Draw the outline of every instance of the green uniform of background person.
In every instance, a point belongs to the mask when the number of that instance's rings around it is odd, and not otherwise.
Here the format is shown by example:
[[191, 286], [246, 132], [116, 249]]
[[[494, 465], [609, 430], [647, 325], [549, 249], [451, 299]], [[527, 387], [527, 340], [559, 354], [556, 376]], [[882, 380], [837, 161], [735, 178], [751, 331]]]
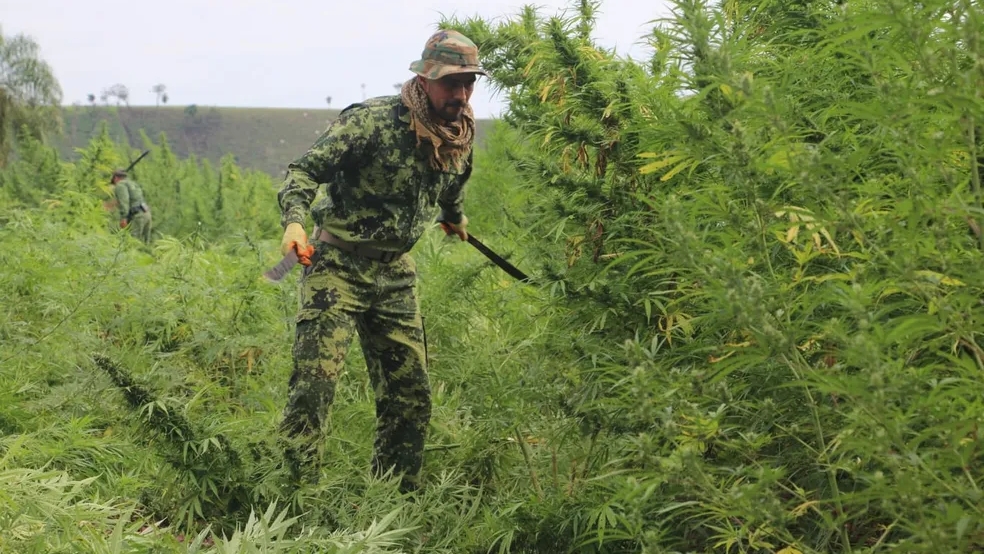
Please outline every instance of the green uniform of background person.
[[152, 223], [150, 209], [145, 200], [142, 188], [136, 181], [127, 178], [126, 172], [122, 170], [117, 170], [113, 172], [112, 181], [114, 188], [114, 194], [117, 201], [121, 228], [129, 227], [132, 236], [147, 244], [151, 243], [152, 229]]

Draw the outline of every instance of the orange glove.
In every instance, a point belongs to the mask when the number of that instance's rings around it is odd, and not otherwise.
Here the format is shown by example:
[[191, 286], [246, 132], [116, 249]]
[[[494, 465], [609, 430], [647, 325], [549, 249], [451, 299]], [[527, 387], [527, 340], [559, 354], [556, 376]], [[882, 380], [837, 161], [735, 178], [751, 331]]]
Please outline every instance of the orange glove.
[[305, 266], [310, 266], [312, 262], [311, 262], [310, 258], [314, 253], [315, 249], [313, 245], [309, 244], [304, 248], [300, 247], [297, 243], [293, 243], [293, 247], [298, 256], [298, 262]]
[[463, 241], [467, 241], [468, 237], [466, 230], [468, 223], [468, 217], [463, 215], [461, 222], [457, 225], [447, 222], [441, 221], [440, 225], [447, 235], [455, 234]]
[[299, 261], [302, 265], [311, 266], [310, 256], [314, 254], [314, 246], [308, 243], [307, 236], [302, 225], [298, 223], [289, 223], [285, 229], [281, 244], [281, 253], [286, 256], [289, 251], [293, 249], [297, 254]]

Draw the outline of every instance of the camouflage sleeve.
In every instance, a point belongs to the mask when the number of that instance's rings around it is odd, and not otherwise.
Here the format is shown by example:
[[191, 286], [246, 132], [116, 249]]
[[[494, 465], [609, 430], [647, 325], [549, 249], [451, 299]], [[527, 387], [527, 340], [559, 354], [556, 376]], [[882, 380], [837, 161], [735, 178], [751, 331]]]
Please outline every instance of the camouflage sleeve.
[[120, 214], [120, 219], [125, 219], [129, 212], [130, 201], [128, 189], [122, 181], [115, 185], [114, 193], [118, 206], [118, 210]]
[[281, 209], [281, 223], [283, 227], [295, 222], [303, 225], [306, 216], [321, 184], [333, 182], [341, 170], [366, 158], [374, 131], [373, 122], [368, 108], [360, 104], [356, 104], [343, 110], [305, 154], [288, 165], [287, 174], [278, 195], [278, 202]]
[[464, 188], [472, 173], [473, 155], [471, 151], [468, 156], [464, 170], [460, 176], [444, 190], [439, 198], [438, 203], [442, 210], [441, 215], [441, 220], [456, 224], [461, 222], [463, 214], [463, 210]]

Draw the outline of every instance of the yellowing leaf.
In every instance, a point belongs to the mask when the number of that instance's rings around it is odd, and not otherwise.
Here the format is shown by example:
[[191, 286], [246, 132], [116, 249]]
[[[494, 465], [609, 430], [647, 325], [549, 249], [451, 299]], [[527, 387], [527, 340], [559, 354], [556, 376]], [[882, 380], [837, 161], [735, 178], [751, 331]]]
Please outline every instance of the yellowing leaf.
[[708, 361], [711, 363], [716, 363], [721, 361], [731, 356], [737, 352], [737, 349], [751, 346], [751, 341], [745, 341], [740, 343], [729, 343], [724, 345], [727, 347], [734, 348], [734, 349], [719, 357], [715, 356], [709, 356]]
[[793, 547], [786, 547], [776, 552], [775, 554], [801, 554], [803, 553], [799, 550]]
[[771, 155], [766, 161], [767, 168], [789, 170], [791, 166], [788, 151], [781, 150]]
[[790, 222], [807, 221], [813, 221], [814, 219], [808, 210], [804, 208], [796, 206], [784, 206], [783, 208], [773, 213], [775, 216], [781, 218], [787, 216]]
[[720, 87], [720, 91], [721, 90], [726, 99], [733, 102], [733, 89], [729, 85], [721, 83]]
[[[819, 504], [819, 501], [807, 501], [794, 508], [791, 513], [796, 517], [800, 517], [812, 506]], [[779, 552], [792, 552], [799, 553], [799, 551], [791, 547], [787, 547]]]
[[751, 346], [751, 341], [746, 341], [745, 341], [738, 343], [729, 343], [725, 344], [725, 346], [737, 348], [742, 348]]
[[797, 157], [807, 153], [810, 147], [802, 143], [792, 143], [778, 149], [771, 154], [764, 162], [764, 168], [768, 171], [779, 169], [786, 171], [790, 171], [795, 165], [795, 160]]
[[800, 227], [798, 226], [794, 226], [789, 228], [786, 234], [785, 239], [786, 242], [791, 242], [795, 240], [798, 234]]
[[903, 294], [906, 292], [899, 287], [895, 286], [888, 286], [879, 294], [878, 299], [880, 300], [887, 296], [894, 294]]
[[689, 166], [695, 165], [688, 160], [681, 163], [661, 177], [661, 181], [665, 182], [681, 171]]
[[643, 166], [639, 170], [639, 174], [647, 174], [652, 173], [658, 170], [684, 158], [684, 155], [671, 155], [668, 157], [657, 161], [651, 162]]
[[523, 76], [528, 77], [530, 73], [535, 64], [540, 60], [541, 56], [540, 53], [536, 55], [532, 56], [530, 60], [523, 70]]
[[831, 273], [818, 276], [811, 276], [803, 278], [803, 281], [811, 281], [815, 282], [820, 283], [830, 280], [834, 280], [849, 281], [853, 279], [850, 275], [842, 273]]
[[919, 270], [914, 273], [919, 276], [931, 281], [935, 283], [952, 286], [965, 286], [965, 283], [959, 280], [947, 276], [940, 273], [928, 270]]
[[709, 356], [708, 361], [713, 364], [721, 361], [729, 357], [735, 353], [737, 351], [731, 351], [726, 354], [722, 356], [718, 357], [714, 356]]
[[824, 228], [820, 228], [820, 232], [827, 240], [833, 250], [838, 254], [840, 254], [840, 251], [829, 232]]
[[554, 129], [551, 129], [546, 132], [541, 146], [546, 146], [549, 142], [551, 140], [552, 136], [554, 133]]

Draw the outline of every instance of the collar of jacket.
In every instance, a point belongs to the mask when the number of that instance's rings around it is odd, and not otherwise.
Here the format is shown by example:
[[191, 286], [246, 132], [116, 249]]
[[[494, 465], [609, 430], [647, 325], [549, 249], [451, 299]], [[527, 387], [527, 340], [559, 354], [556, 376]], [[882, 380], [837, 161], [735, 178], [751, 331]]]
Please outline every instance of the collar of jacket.
[[409, 125], [410, 123], [410, 110], [402, 101], [398, 102], [397, 116], [399, 120]]

